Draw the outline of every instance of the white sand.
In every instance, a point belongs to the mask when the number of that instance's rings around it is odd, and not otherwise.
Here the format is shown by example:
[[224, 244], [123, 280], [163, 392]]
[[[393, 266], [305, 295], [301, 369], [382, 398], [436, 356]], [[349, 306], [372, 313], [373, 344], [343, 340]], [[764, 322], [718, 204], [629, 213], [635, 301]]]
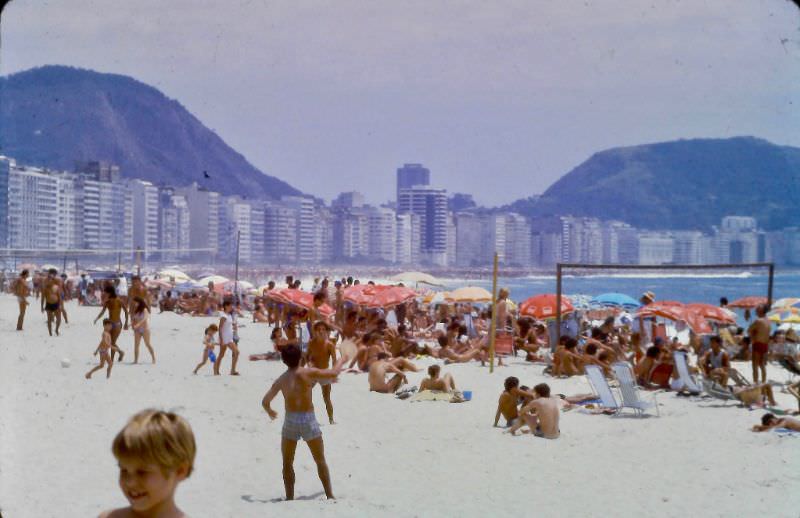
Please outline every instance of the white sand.
[[[162, 314], [151, 319], [159, 364], [152, 366], [143, 347], [144, 365], [132, 365], [132, 333], [124, 332], [119, 342], [127, 354], [123, 364], [116, 365], [108, 382], [100, 370], [89, 382], [82, 376], [91, 367], [101, 328], [90, 324], [98, 309], [67, 305], [72, 319], [60, 337], [48, 338], [42, 314], [30, 310], [24, 333], [13, 332], [16, 318], [15, 300], [5, 294], [0, 297], [0, 507], [4, 517], [96, 516], [101, 510], [126, 504], [117, 484], [117, 468], [109, 447], [114, 435], [133, 412], [151, 406], [177, 410], [191, 422], [199, 445], [195, 474], [178, 489], [178, 504], [193, 517], [246, 517], [288, 512], [298, 515], [355, 516], [477, 516], [489, 514], [528, 516], [628, 516], [645, 513], [654, 516], [797, 516], [800, 505], [800, 438], [748, 431], [764, 412], [658, 394], [661, 416], [642, 419], [584, 415], [574, 411], [562, 415], [560, 440], [552, 441], [527, 436], [509, 437], [491, 426], [504, 377], [515, 374], [528, 386], [546, 380], [557, 394], [589, 391], [585, 379], [556, 380], [541, 376], [541, 368], [518, 360], [492, 374], [475, 364], [448, 367], [460, 388], [473, 390], [473, 401], [463, 404], [432, 402], [412, 403], [369, 392], [365, 375], [345, 375], [332, 391], [338, 425], [322, 425], [336, 502], [324, 502], [312, 458], [303, 444], [299, 446], [296, 464], [298, 502], [284, 503], [279, 447], [281, 420], [270, 422], [259, 403], [270, 383], [283, 369], [279, 362], [248, 362], [247, 354], [267, 351], [267, 326], [250, 324], [242, 330], [242, 377], [211, 377], [210, 364], [196, 377], [191, 372], [201, 355], [201, 332], [211, 319]], [[327, 421], [319, 392], [314, 395], [320, 423]], [[787, 394], [776, 394], [781, 405], [796, 408], [796, 402]], [[772, 379], [786, 380], [782, 371], [770, 369]], [[62, 368], [61, 358], [70, 358], [71, 367]], [[423, 373], [409, 377], [417, 384]], [[737, 365], [748, 376], [750, 367]]]

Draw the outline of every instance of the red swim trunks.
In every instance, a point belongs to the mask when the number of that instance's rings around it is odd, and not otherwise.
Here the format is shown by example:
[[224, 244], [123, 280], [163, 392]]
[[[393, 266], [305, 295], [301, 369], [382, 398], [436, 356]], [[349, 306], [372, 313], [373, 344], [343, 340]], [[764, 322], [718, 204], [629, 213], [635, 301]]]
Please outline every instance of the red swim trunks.
[[769, 346], [767, 343], [757, 342], [753, 342], [752, 347], [752, 349], [753, 353], [766, 354], [767, 354], [769, 350]]

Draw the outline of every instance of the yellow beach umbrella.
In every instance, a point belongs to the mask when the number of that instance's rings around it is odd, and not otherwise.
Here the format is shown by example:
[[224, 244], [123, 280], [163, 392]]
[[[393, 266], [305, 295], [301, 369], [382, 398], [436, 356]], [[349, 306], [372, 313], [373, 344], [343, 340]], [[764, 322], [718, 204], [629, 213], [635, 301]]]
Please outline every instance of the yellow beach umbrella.
[[491, 302], [492, 298], [492, 294], [484, 288], [472, 286], [468, 286], [466, 287], [462, 287], [448, 293], [445, 298], [449, 301], [456, 302]]

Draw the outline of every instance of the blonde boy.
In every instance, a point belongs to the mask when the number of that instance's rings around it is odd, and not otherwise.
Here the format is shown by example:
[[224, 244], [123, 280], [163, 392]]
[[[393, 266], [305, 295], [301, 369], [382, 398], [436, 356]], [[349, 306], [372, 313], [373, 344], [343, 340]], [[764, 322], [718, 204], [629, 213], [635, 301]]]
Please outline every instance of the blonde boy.
[[102, 513], [99, 518], [123, 518], [144, 516], [154, 518], [181, 518], [187, 516], [175, 505], [174, 496], [177, 485], [191, 475], [196, 452], [194, 435], [188, 422], [174, 413], [148, 409], [133, 416], [115, 438], [112, 445], [112, 451], [119, 464], [119, 485], [130, 506]]

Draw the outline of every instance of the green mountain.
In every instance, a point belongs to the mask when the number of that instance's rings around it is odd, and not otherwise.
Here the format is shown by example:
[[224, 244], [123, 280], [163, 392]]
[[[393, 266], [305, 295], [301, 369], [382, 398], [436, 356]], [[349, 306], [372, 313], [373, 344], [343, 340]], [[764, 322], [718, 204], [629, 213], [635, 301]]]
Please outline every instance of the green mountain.
[[0, 154], [14, 158], [20, 163], [72, 171], [77, 161], [105, 160], [118, 164], [124, 177], [141, 178], [155, 183], [182, 186], [194, 182], [224, 194], [237, 194], [258, 198], [274, 198], [300, 192], [285, 182], [261, 172], [191, 114], [178, 102], [168, 98], [156, 89], [126, 76], [61, 66], [44, 66], [0, 78]]
[[533, 197], [517, 201], [506, 208], [531, 216], [564, 215], [584, 216], [620, 220], [643, 229], [706, 229], [719, 224], [722, 217], [729, 215], [755, 216], [760, 226], [769, 230], [800, 224], [800, 148], [775, 145], [767, 141], [751, 137], [736, 137], [727, 139], [692, 139], [612, 149], [597, 153], [562, 177], [538, 198]]

